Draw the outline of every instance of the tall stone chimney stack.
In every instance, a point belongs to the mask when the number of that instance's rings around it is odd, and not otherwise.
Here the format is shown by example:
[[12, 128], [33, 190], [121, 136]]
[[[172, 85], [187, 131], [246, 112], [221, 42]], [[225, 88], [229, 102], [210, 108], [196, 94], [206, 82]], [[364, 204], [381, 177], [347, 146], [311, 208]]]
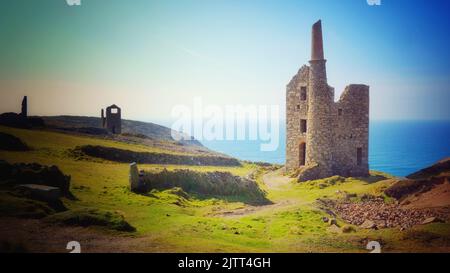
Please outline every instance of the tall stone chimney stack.
[[21, 110], [21, 115], [23, 118], [27, 118], [27, 96], [24, 96], [22, 101]]
[[106, 121], [104, 113], [104, 109], [101, 109], [101, 120], [102, 128], [106, 127], [105, 126], [105, 123]]
[[323, 60], [324, 58], [323, 44], [321, 20], [319, 20], [312, 26], [312, 30], [311, 53], [311, 60]]
[[317, 165], [316, 170], [318, 177], [327, 177], [332, 175], [333, 153], [333, 138], [332, 131], [333, 125], [331, 113], [331, 109], [334, 101], [334, 90], [327, 84], [326, 63], [324, 56], [321, 21], [319, 19], [312, 27], [312, 43], [309, 76], [307, 122], [306, 145], [306, 165]]

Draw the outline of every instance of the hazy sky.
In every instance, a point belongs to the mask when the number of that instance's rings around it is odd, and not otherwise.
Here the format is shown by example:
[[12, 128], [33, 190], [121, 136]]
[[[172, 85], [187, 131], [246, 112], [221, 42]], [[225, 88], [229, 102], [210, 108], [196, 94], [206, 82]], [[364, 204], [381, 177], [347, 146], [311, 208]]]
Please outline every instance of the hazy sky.
[[299, 68], [310, 59], [310, 27], [316, 21], [322, 18], [329, 84], [335, 87], [337, 97], [346, 85], [352, 83], [364, 83], [371, 86], [371, 119], [450, 119], [450, 42], [450, 1], [408, 0], [382, 0], [382, 6], [369, 6], [365, 0], [318, 1], [248, 0], [207, 1], [195, 0], [132, 0], [82, 0], [82, 6], [68, 6], [65, 0], [0, 0], [0, 112], [19, 111], [21, 97], [28, 94], [30, 115], [99, 115], [100, 108], [115, 103], [121, 106], [124, 118], [159, 122], [168, 119], [175, 104], [192, 105], [194, 96], [201, 97], [205, 104], [279, 104], [284, 111], [286, 85]]

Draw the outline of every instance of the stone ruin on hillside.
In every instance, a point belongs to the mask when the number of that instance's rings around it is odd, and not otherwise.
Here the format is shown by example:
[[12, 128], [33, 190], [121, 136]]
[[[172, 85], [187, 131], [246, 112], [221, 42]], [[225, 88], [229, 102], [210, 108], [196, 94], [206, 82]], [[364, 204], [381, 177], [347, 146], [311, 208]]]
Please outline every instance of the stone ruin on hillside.
[[101, 122], [102, 128], [104, 128], [109, 132], [113, 134], [121, 134], [122, 130], [121, 125], [122, 125], [121, 116], [121, 108], [114, 104], [106, 108], [106, 118], [104, 109], [101, 109]]
[[8, 112], [0, 114], [0, 125], [8, 126], [13, 127], [20, 128], [45, 127], [44, 119], [37, 117], [28, 117], [28, 101], [27, 96], [24, 96], [21, 105], [21, 109], [19, 113], [13, 112]]
[[27, 110], [28, 109], [27, 102], [27, 96], [24, 96], [22, 101], [21, 108], [21, 114], [22, 118], [26, 118], [28, 117]]
[[369, 85], [353, 84], [346, 87], [338, 102], [334, 102], [334, 88], [328, 85], [326, 71], [326, 61], [324, 57], [321, 20], [312, 26], [312, 51], [309, 66], [304, 65], [292, 79], [287, 86], [286, 95], [286, 126], [287, 130], [286, 147], [286, 172], [299, 171], [298, 181], [303, 181], [328, 177], [335, 175], [347, 176], [365, 176], [369, 175], [368, 156], [369, 114]]

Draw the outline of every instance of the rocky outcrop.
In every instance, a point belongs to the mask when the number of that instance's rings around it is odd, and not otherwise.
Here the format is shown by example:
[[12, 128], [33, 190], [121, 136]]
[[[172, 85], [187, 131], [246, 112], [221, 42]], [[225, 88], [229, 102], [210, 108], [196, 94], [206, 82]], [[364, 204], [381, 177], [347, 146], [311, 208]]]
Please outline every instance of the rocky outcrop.
[[57, 166], [44, 166], [36, 163], [28, 164], [23, 163], [11, 164], [4, 161], [0, 161], [0, 184], [7, 186], [16, 186], [24, 184], [33, 184], [42, 185], [59, 188], [63, 196], [69, 197], [73, 197], [70, 191], [70, 183], [71, 177], [64, 174], [61, 171]]
[[30, 198], [44, 201], [49, 202], [53, 202], [58, 201], [61, 196], [59, 187], [53, 187], [44, 185], [30, 184], [23, 184], [16, 187], [21, 191], [25, 192], [25, 195], [29, 196]]
[[313, 180], [320, 176], [321, 169], [319, 168], [318, 164], [313, 164], [305, 166], [299, 168], [299, 170], [298, 181], [301, 182], [312, 180]]

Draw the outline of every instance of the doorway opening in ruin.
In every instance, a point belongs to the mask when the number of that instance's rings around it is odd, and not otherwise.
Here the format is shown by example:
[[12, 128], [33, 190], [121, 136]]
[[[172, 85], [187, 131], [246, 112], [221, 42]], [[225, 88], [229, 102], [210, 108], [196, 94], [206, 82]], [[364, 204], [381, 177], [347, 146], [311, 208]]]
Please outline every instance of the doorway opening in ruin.
[[360, 166], [362, 165], [362, 148], [357, 148], [357, 165]]
[[114, 125], [112, 128], [112, 133], [115, 134], [116, 133], [116, 129]]
[[306, 144], [307, 143], [303, 142], [301, 144], [300, 142], [299, 149], [299, 164], [300, 166], [304, 166], [306, 163]]

